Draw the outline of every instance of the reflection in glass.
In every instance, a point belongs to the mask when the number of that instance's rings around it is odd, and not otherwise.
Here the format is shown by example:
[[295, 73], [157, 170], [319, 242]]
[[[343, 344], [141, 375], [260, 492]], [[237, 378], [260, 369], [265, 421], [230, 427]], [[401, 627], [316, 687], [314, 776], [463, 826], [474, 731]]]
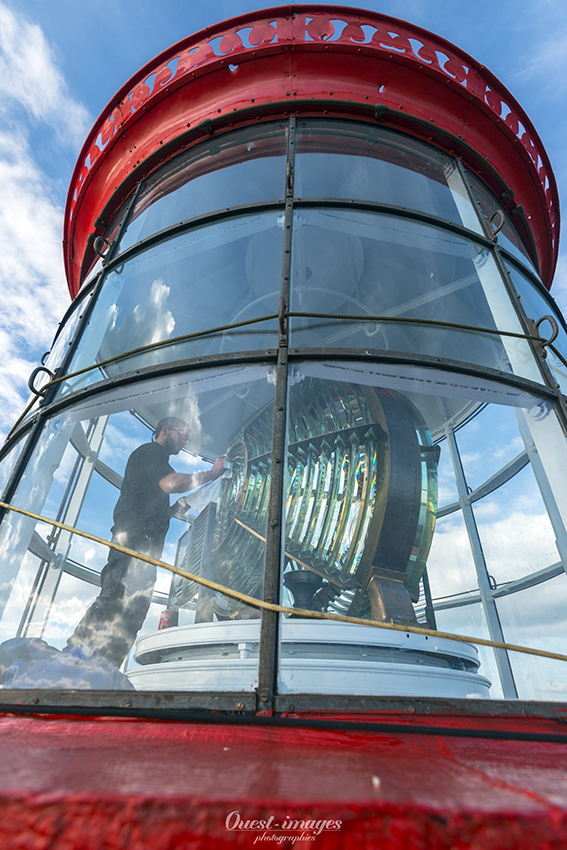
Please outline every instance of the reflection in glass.
[[[283, 221], [275, 213], [226, 220], [210, 227], [198, 228], [156, 245], [117, 268], [107, 276], [82, 338], [80, 350], [70, 368], [71, 372], [157, 342], [270, 314], [276, 313], [281, 285], [281, 255], [283, 243]], [[158, 348], [120, 360], [65, 382], [60, 393], [134, 369], [198, 356], [244, 350], [266, 349], [277, 345], [276, 320], [261, 323]], [[279, 263], [265, 269], [260, 258], [273, 252], [277, 254]]]
[[[245, 592], [261, 595], [264, 547], [254, 536], [254, 561], [249, 559], [248, 534], [239, 541], [233, 533], [243, 528], [219, 510], [228, 499], [222, 494], [240, 488], [239, 465], [220, 462], [220, 478], [212, 461], [246, 436], [250, 411], [266, 411], [265, 437], [272, 447], [273, 388], [265, 365], [188, 373], [97, 395], [47, 423], [14, 496], [14, 504], [109, 540], [111, 529], [116, 543]], [[132, 687], [198, 687], [203, 660], [199, 635], [228, 611], [236, 621], [254, 616], [255, 624], [245, 625], [246, 636], [237, 624], [216, 640], [222, 644], [235, 640], [234, 653], [242, 640], [252, 645], [243, 668], [226, 671], [220, 647], [218, 672], [203, 674], [201, 688], [252, 688], [257, 662], [259, 615], [256, 609], [235, 610], [224, 595], [207, 593], [199, 584], [178, 577], [124, 554], [109, 554], [102, 545], [10, 513], [0, 539], [2, 556], [0, 637], [3, 642], [16, 640], [50, 654], [49, 667], [10, 673], [11, 687]], [[133, 671], [120, 678], [118, 669], [135, 639], [135, 659]], [[186, 630], [193, 624], [197, 631], [186, 634], [157, 628], [164, 609], [168, 615], [161, 624]], [[254, 528], [265, 541], [266, 512], [254, 516]], [[170, 499], [168, 493], [181, 494], [188, 489], [189, 508]], [[177, 656], [185, 655], [181, 669], [171, 666], [170, 643]], [[269, 476], [269, 453], [263, 462]], [[161, 485], [175, 477], [167, 491]], [[205, 532], [205, 546], [198, 543]]]
[[[560, 574], [513, 594], [500, 596], [497, 601], [500, 618], [510, 641], [553, 652], [564, 653], [567, 639], [567, 625], [565, 617], [565, 596], [567, 592], [567, 578], [563, 569]], [[553, 700], [566, 701], [566, 691], [565, 662], [522, 654], [512, 654], [512, 664], [521, 699]]]
[[[486, 250], [454, 234], [412, 221], [380, 215], [327, 209], [300, 209], [294, 215], [292, 266], [292, 311], [341, 315], [363, 315], [446, 322], [523, 333], [518, 318], [506, 293], [493, 259]], [[542, 381], [527, 343], [523, 340], [416, 323], [341, 321], [305, 317], [292, 319], [292, 345], [383, 349], [433, 355], [489, 367]]]
[[0, 498], [2, 498], [7, 484], [19, 458], [23, 447], [26, 441], [26, 437], [22, 437], [15, 445], [13, 445], [9, 452], [4, 455], [0, 464]]
[[[45, 368], [55, 375], [62, 365], [74, 340], [79, 323], [83, 317], [92, 297], [92, 292], [91, 294], [76, 300], [59, 328], [47, 357], [42, 358]], [[22, 424], [27, 421], [38, 412], [43, 402], [42, 396], [31, 394], [26, 404], [31, 406], [21, 420]], [[38, 372], [33, 386], [41, 391], [52, 379], [48, 372]]]
[[48, 356], [44, 365], [54, 373], [61, 365], [73, 341], [78, 324], [90, 303], [91, 294], [75, 301], [72, 309], [64, 322], [60, 327], [55, 338]]
[[488, 225], [490, 229], [498, 228], [503, 215], [504, 223], [496, 236], [498, 244], [509, 252], [532, 271], [536, 271], [534, 264], [515, 227], [513, 221], [508, 212], [504, 210], [502, 201], [492, 194], [484, 184], [470, 170], [465, 169], [469, 183], [481, 214], [487, 221], [493, 214], [498, 212], [494, 219], [494, 225]]
[[296, 197], [337, 198], [354, 199], [385, 203], [417, 210], [461, 224], [476, 232], [481, 232], [478, 217], [470, 202], [454, 161], [435, 148], [402, 134], [356, 122], [305, 119], [298, 122], [296, 166], [294, 193]]
[[[81, 284], [81, 290], [90, 286], [91, 282], [94, 286], [95, 279], [103, 269], [103, 257], [98, 256], [94, 264], [85, 276]], [[116, 234], [110, 234], [106, 237], [109, 242], [114, 238]]]
[[450, 454], [445, 443], [439, 444], [440, 454], [438, 464], [438, 497], [440, 509], [453, 503], [458, 502], [458, 492], [454, 476], [454, 471]]
[[[426, 623], [440, 630], [521, 644], [521, 633], [511, 638], [499, 616], [502, 603], [529, 588], [552, 582], [562, 570], [566, 489], [555, 468], [565, 462], [557, 446], [559, 426], [546, 404], [511, 386], [428, 368], [387, 363], [325, 362], [294, 362], [289, 398], [288, 475], [286, 494], [286, 537], [283, 561], [283, 598], [287, 606], [340, 613], [392, 623]], [[356, 667], [346, 664], [345, 635], [336, 624], [320, 634], [320, 648], [307, 649], [316, 634], [290, 625], [303, 617], [300, 613], [285, 620], [281, 646], [282, 658], [281, 687], [291, 693], [303, 687], [310, 691], [334, 692], [318, 658], [334, 659], [348, 689]], [[405, 693], [404, 684], [388, 665], [404, 658], [404, 663], [436, 666], [429, 649], [411, 647], [416, 656], [402, 656], [391, 644], [389, 662], [376, 648], [384, 638], [368, 636], [357, 656], [381, 661], [382, 674], [370, 660], [356, 675], [370, 676], [376, 692]], [[479, 648], [480, 673], [494, 683], [489, 695], [514, 697], [524, 685], [513, 682], [516, 665], [504, 651]], [[484, 687], [453, 681], [454, 689], [438, 683], [438, 693], [450, 693], [488, 695]], [[420, 521], [415, 525], [410, 482], [420, 466]], [[401, 556], [402, 543], [412, 535], [413, 565]], [[404, 589], [410, 606], [402, 610], [399, 591], [393, 604], [393, 584]], [[451, 669], [472, 670], [463, 657], [452, 656]], [[443, 498], [436, 509], [437, 470], [441, 473]], [[389, 532], [400, 546], [395, 556], [386, 544]], [[305, 659], [310, 659], [312, 682], [306, 684]], [[417, 466], [412, 464], [412, 439], [419, 450]], [[461, 473], [463, 463], [470, 472], [473, 490]], [[421, 667], [417, 693], [428, 680]], [[557, 451], [557, 459], [550, 464], [553, 445]], [[388, 505], [397, 505], [393, 515], [388, 513]]]
[[[437, 628], [441, 631], [486, 639], [490, 639], [490, 634], [482, 604], [478, 602], [457, 607], [444, 608], [442, 603], [436, 605], [436, 615]], [[495, 656], [495, 649], [481, 645], [475, 645], [480, 661], [480, 672], [491, 682], [490, 693], [490, 699], [503, 699], [504, 695]]]
[[[508, 384], [431, 368], [391, 363], [300, 361], [290, 369], [284, 502], [286, 527], [282, 556], [282, 597], [285, 605], [401, 624], [422, 623], [448, 631], [522, 643], [521, 617], [529, 633], [531, 615], [522, 602], [513, 630], [502, 613], [535, 589], [554, 585], [558, 606], [567, 602], [559, 579], [563, 568], [567, 495], [563, 436], [549, 404]], [[174, 417], [182, 446], [168, 461], [175, 472], [190, 474], [211, 468], [214, 457], [226, 454], [227, 476], [188, 492], [189, 512], [174, 515], [156, 554], [166, 563], [256, 598], [261, 599], [271, 482], [275, 375], [266, 365], [206, 368], [99, 391], [46, 423], [13, 498], [14, 504], [107, 539], [116, 522], [114, 511], [128, 464], [142, 445], [152, 449], [151, 434], [163, 417]], [[116, 656], [91, 639], [63, 649], [100, 592], [101, 572], [109, 560], [106, 546], [10, 513], [1, 526], [1, 655], [15, 638], [45, 655], [38, 673], [10, 662], [9, 686], [92, 687], [211, 690], [252, 690], [256, 682], [260, 615], [255, 606], [201, 586], [198, 581], [129, 561], [131, 575], [144, 578], [144, 619], [120, 678]], [[480, 697], [528, 693], [523, 667], [504, 653], [450, 642], [429, 644], [424, 636], [385, 636], [365, 625], [347, 635], [344, 623], [319, 623], [297, 614], [282, 619], [281, 692], [335, 692], [332, 670], [344, 677], [345, 692], [412, 693]], [[85, 675], [70, 677], [58, 665], [71, 654]], [[437, 507], [437, 469], [441, 471], [443, 497]], [[538, 539], [537, 558], [530, 557], [530, 538]], [[552, 693], [553, 682], [542, 681], [543, 692]], [[475, 488], [459, 472], [461, 462]], [[542, 631], [536, 645], [548, 646]]]
[[165, 165], [144, 182], [129, 220], [127, 229], [121, 240], [120, 252], [164, 228], [209, 212], [240, 205], [251, 204], [283, 198], [285, 193], [285, 175], [286, 125], [278, 122], [251, 127], [211, 138]]
[[[564, 321], [542, 285], [536, 285], [510, 264], [506, 264], [514, 285], [520, 297], [520, 301], [528, 318], [535, 322], [545, 316], [550, 316], [555, 319], [559, 333], [553, 343], [554, 347], [567, 359], [567, 334]], [[563, 393], [567, 393], [567, 367], [550, 348], [546, 347], [547, 362], [553, 374]], [[541, 323], [538, 333], [543, 338], [550, 338], [554, 332], [550, 323], [546, 320]]]
[[[562, 666], [405, 629], [414, 625], [561, 651], [565, 638], [567, 539], [567, 463], [564, 432], [529, 342], [502, 334], [524, 330], [493, 253], [485, 248], [481, 220], [499, 209], [497, 199], [471, 174], [474, 204], [458, 163], [428, 144], [364, 122], [298, 118], [296, 156], [286, 169], [287, 123], [270, 121], [208, 138], [155, 171], [117, 213], [106, 235], [129, 253], [101, 270], [97, 298], [68, 371], [90, 370], [60, 383], [59, 395], [94, 385], [73, 397], [74, 406], [41, 406], [34, 450], [13, 494], [14, 505], [69, 526], [69, 531], [9, 511], [0, 528], [0, 671], [7, 687], [252, 691], [257, 687], [264, 572], [277, 569], [265, 558], [269, 519], [277, 527], [272, 463], [285, 464], [282, 506], [281, 599], [290, 610], [279, 622], [279, 692], [563, 698]], [[276, 313], [290, 258], [292, 320], [284, 454], [273, 459], [278, 320], [247, 321]], [[546, 293], [514, 267], [509, 270], [529, 320], [555, 314]], [[46, 364], [53, 372], [62, 366], [95, 286], [64, 322]], [[526, 266], [530, 262], [512, 221], [506, 214], [497, 242]], [[284, 250], [284, 193], [294, 191], [291, 257]], [[0, 487], [4, 487], [20, 455], [23, 439], [0, 466]], [[551, 352], [547, 361], [565, 390], [567, 370]], [[358, 622], [318, 621], [312, 613], [354, 617]], [[233, 365], [232, 353], [253, 352], [252, 365]], [[557, 348], [567, 355], [567, 335], [560, 321]], [[73, 528], [90, 532], [103, 542], [84, 540]], [[109, 538], [134, 554], [108, 548]], [[373, 629], [370, 620], [402, 630]], [[196, 217], [213, 212], [204, 226]]]

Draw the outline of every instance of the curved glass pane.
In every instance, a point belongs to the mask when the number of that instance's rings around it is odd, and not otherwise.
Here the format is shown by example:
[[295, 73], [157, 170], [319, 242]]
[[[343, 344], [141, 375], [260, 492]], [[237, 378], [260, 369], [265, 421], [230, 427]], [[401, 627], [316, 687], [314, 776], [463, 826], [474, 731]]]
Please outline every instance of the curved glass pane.
[[[522, 462], [520, 456], [527, 462], [524, 443], [518, 429], [518, 420], [512, 408], [503, 406], [488, 405], [479, 410], [475, 418], [468, 423], [466, 428], [459, 429], [456, 436], [467, 486], [472, 493], [482, 487], [487, 480], [497, 475], [503, 467], [515, 465], [514, 470]], [[478, 451], [479, 442], [483, 434], [486, 438], [486, 446], [483, 452]]]
[[[435, 600], [435, 617], [438, 630], [450, 633], [459, 633], [489, 640], [491, 636], [482, 604], [478, 602], [471, 602], [469, 598], [468, 604], [457, 607], [443, 607], [444, 601]], [[476, 647], [480, 663], [479, 672], [491, 682], [490, 689], [490, 699], [500, 699], [505, 698], [494, 650], [481, 644]]]
[[396, 132], [359, 123], [308, 119], [298, 122], [297, 147], [294, 193], [297, 198], [317, 197], [355, 199], [384, 203], [414, 209], [458, 223], [476, 232], [481, 233], [479, 221], [453, 159], [433, 147]]
[[285, 198], [285, 184], [286, 123], [280, 122], [266, 124], [216, 136], [179, 156], [157, 171], [143, 184], [120, 245], [122, 251], [148, 236], [174, 224], [210, 212], [235, 206]]
[[[537, 273], [535, 266], [514, 226], [513, 220], [508, 213], [504, 211], [502, 202], [497, 199], [478, 178], [467, 169], [466, 172], [472, 191], [482, 215], [487, 219], [498, 212], [504, 215], [504, 223], [496, 238], [499, 245], [507, 250], [522, 263]], [[500, 214], [494, 218], [494, 227], [498, 226], [501, 219]]]
[[[430, 368], [344, 361], [296, 362], [290, 377], [282, 598], [295, 614], [282, 616], [280, 684], [281, 693], [337, 693], [337, 680], [343, 693], [531, 698], [528, 680], [515, 681], [516, 659], [511, 653], [454, 641], [309, 618], [309, 610], [402, 625], [423, 625], [464, 635], [561, 651], [562, 631], [533, 634], [531, 612], [526, 607], [508, 632], [498, 612], [532, 587], [553, 587], [567, 605], [567, 583], [556, 583], [566, 556], [567, 454], [560, 425], [550, 405], [507, 385]], [[484, 477], [472, 475], [476, 489], [470, 487], [465, 471], [484, 467]], [[507, 422], [502, 431], [489, 423]], [[517, 444], [510, 460], [509, 442]], [[546, 694], [554, 691], [549, 679]]]
[[[567, 334], [562, 317], [547, 295], [542, 285], [537, 286], [510, 264], [506, 264], [514, 285], [520, 297], [520, 302], [528, 318], [535, 322], [547, 315], [551, 315], [557, 323], [558, 334], [553, 343], [554, 347], [567, 359]], [[567, 367], [550, 348], [546, 346], [547, 362], [563, 392], [567, 394]], [[540, 324], [539, 334], [544, 338], [550, 338], [553, 330], [548, 320]]]
[[73, 305], [72, 310], [61, 325], [55, 338], [48, 356], [44, 365], [54, 373], [61, 365], [67, 354], [69, 349], [73, 342], [78, 325], [90, 305], [93, 292], [84, 297], [78, 298]]
[[26, 441], [26, 437], [23, 437], [13, 446], [8, 453], [3, 456], [0, 462], [0, 498], [4, 497], [4, 491], [21, 453], [23, 447]]
[[[13, 504], [181, 569], [257, 598], [262, 592], [271, 455], [274, 387], [267, 365], [192, 371], [98, 394], [46, 423], [14, 496]], [[49, 687], [172, 690], [252, 690], [257, 677], [259, 610], [203, 586], [195, 580], [105, 547], [103, 543], [9, 512], [0, 531], [0, 657], [6, 672], [6, 687]], [[244, 531], [225, 506], [233, 499], [246, 503], [247, 486], [264, 486], [265, 494], [253, 517], [254, 535]], [[263, 440], [262, 481], [247, 482], [240, 446]], [[249, 435], [249, 410], [261, 412], [260, 421]]]
[[558, 563], [559, 558], [555, 541], [555, 534], [530, 463], [495, 490], [473, 503], [473, 511], [493, 589], [502, 588], [507, 591], [515, 580]]
[[[332, 314], [338, 318], [292, 318], [292, 346], [374, 349], [432, 355], [475, 364], [517, 374], [541, 382], [541, 376], [526, 341], [510, 337], [421, 324], [419, 320], [444, 322], [519, 333], [523, 332], [492, 257], [487, 250], [450, 232], [405, 219], [349, 210], [303, 208], [295, 211], [292, 254], [292, 311]], [[352, 321], [340, 315], [382, 316], [386, 321]], [[396, 316], [410, 321], [396, 323]]]
[[[567, 622], [565, 617], [564, 600], [567, 589], [567, 577], [563, 571], [555, 577], [517, 593], [498, 598], [497, 605], [502, 624], [511, 641], [553, 652], [563, 652], [567, 641]], [[514, 654], [512, 660], [515, 679], [518, 684], [519, 698], [565, 702], [567, 696], [567, 683], [565, 675], [565, 664], [561, 661], [522, 654]]]
[[[65, 359], [74, 340], [79, 323], [83, 316], [92, 296], [92, 291], [88, 296], [79, 298], [73, 303], [70, 311], [64, 320], [60, 325], [48, 355], [45, 361], [45, 368], [55, 374]], [[26, 414], [22, 419], [22, 424], [38, 413], [43, 401], [42, 395], [29, 395], [27, 405], [33, 399], [35, 399]], [[33, 385], [39, 390], [50, 382], [51, 378], [48, 373], [41, 371], [37, 376]]]
[[[134, 369], [204, 355], [277, 347], [277, 320], [270, 320], [156, 348], [107, 364], [107, 359], [159, 342], [276, 313], [281, 290], [281, 256], [283, 248], [283, 216], [269, 214], [232, 218], [207, 227], [197, 228], [155, 245], [108, 274], [81, 339], [81, 344], [68, 372], [73, 372], [104, 361], [105, 365], [62, 383], [61, 393]], [[276, 255], [279, 261], [271, 265], [264, 258]]]
[[[81, 289], [88, 286], [92, 282], [94, 282], [94, 280], [102, 270], [103, 266], [103, 259], [105, 258], [99, 256], [96, 260], [94, 264], [85, 277], [81, 284]], [[110, 239], [107, 235], [107, 237], [110, 242]]]

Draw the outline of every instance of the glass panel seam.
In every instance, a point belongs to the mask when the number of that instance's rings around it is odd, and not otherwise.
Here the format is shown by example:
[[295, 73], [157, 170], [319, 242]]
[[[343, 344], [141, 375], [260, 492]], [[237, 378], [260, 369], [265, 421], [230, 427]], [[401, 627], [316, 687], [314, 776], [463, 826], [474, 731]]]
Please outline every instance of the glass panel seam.
[[105, 270], [109, 272], [122, 265], [142, 253], [147, 249], [175, 237], [191, 231], [202, 226], [207, 226], [226, 219], [241, 217], [247, 214], [261, 214], [285, 208], [285, 199], [277, 199], [276, 200], [227, 208], [218, 210], [182, 221], [156, 232], [127, 248], [124, 252], [113, 257], [105, 266]]
[[486, 248], [490, 249], [494, 247], [493, 241], [482, 233], [477, 231], [471, 230], [455, 222], [414, 209], [384, 203], [353, 199], [303, 197], [294, 199], [295, 209], [314, 207], [326, 207], [352, 209], [376, 213], [413, 220], [454, 233], [464, 238], [468, 241], [474, 241]]
[[[280, 603], [280, 568], [285, 540], [285, 522], [283, 518], [286, 444], [288, 361], [288, 333], [287, 320], [284, 315], [289, 305], [290, 291], [293, 208], [293, 183], [295, 163], [296, 118], [292, 115], [289, 120], [286, 171], [286, 191], [280, 308], [279, 344], [274, 407], [273, 443], [268, 521], [266, 536], [263, 601]], [[277, 676], [279, 653], [279, 613], [262, 609], [259, 655], [257, 705], [258, 710], [274, 710], [277, 691]]]
[[[454, 469], [458, 494], [477, 575], [480, 595], [491, 639], [497, 641], [504, 642], [504, 637], [489, 582], [489, 576], [476, 523], [472, 509], [464, 472], [455, 436], [452, 428], [447, 428], [446, 433]], [[495, 656], [505, 698], [517, 700], [518, 696], [507, 651], [499, 649], [495, 649]]]
[[[475, 242], [488, 249], [495, 249], [495, 243], [489, 237], [458, 224], [417, 210], [380, 203], [354, 199], [324, 198], [294, 198], [294, 208], [327, 207], [353, 209], [419, 221], [433, 227], [455, 233], [468, 241]], [[267, 212], [285, 207], [285, 199], [276, 199], [258, 204], [237, 206], [215, 211], [177, 223], [146, 237], [105, 262], [104, 269], [109, 271], [127, 261], [147, 248], [200, 226], [210, 224], [216, 221], [247, 214]]]
[[[544, 382], [554, 395], [554, 407], [564, 433], [567, 437], [567, 402], [545, 358], [547, 353], [541, 344], [533, 340], [527, 340], [529, 344], [537, 363]], [[497, 266], [503, 279], [507, 291], [513, 304], [522, 326], [528, 334], [533, 332], [533, 327], [526, 315], [521, 304], [521, 299], [515, 287], [511, 276], [498, 251], [494, 252]]]
[[[488, 223], [482, 215], [478, 206], [474, 203], [482, 228], [490, 239], [492, 254], [506, 291], [512, 304], [524, 333], [530, 335], [534, 331], [529, 325], [519, 302], [519, 297], [512, 282], [511, 277], [502, 260], [495, 236], [490, 230]], [[533, 355], [546, 384], [552, 387], [557, 397], [557, 387], [547, 366], [543, 364], [541, 355], [534, 340], [527, 340]], [[457, 159], [457, 165], [460, 171], [470, 199], [474, 202], [471, 188], [466, 178], [464, 167], [461, 161]]]

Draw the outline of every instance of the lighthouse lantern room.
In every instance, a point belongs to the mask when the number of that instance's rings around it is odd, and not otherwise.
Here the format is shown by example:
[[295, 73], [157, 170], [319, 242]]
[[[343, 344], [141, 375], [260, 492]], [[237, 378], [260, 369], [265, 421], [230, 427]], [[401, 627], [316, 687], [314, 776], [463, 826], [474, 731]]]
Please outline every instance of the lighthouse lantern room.
[[108, 705], [123, 705], [124, 691], [135, 692], [137, 706], [185, 705], [204, 710], [248, 712], [374, 708], [382, 698], [564, 701], [567, 591], [567, 332], [549, 291], [557, 256], [559, 217], [555, 178], [538, 135], [520, 105], [489, 71], [442, 38], [384, 15], [336, 6], [306, 5], [249, 13], [184, 39], [145, 65], [111, 100], [86, 140], [71, 182], [65, 216], [64, 253], [72, 301], [48, 355], [30, 377], [31, 401], [2, 449], [0, 527], [0, 666], [4, 694], [92, 691], [72, 698], [78, 705], [104, 691]]

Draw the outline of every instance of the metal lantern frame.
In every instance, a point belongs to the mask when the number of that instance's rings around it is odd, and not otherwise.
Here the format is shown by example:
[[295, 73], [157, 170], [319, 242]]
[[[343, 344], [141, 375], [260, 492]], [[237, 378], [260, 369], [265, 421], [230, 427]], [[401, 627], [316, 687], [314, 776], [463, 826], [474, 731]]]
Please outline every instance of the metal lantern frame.
[[[262, 13], [252, 13], [184, 39], [141, 69], [120, 91], [97, 120], [83, 148], [72, 179], [65, 216], [64, 249], [69, 288], [75, 300], [66, 315], [77, 317], [70, 336], [54, 340], [65, 352], [54, 374], [47, 365], [39, 367], [32, 383], [36, 401], [15, 428], [3, 452], [5, 457], [18, 442], [23, 446], [3, 495], [9, 504], [46, 420], [101, 391], [97, 384], [59, 395], [104, 279], [133, 256], [170, 237], [247, 212], [278, 211], [283, 217], [283, 260], [278, 311], [269, 315], [278, 322], [278, 347], [268, 350], [218, 354], [170, 362], [105, 377], [105, 389], [122, 388], [148, 379], [207, 366], [257, 363], [274, 367], [275, 382], [272, 458], [263, 582], [263, 601], [276, 604], [280, 597], [289, 372], [301, 360], [333, 360], [420, 365], [502, 382], [550, 402], [567, 436], [567, 408], [536, 331], [518, 306], [515, 313], [541, 372], [541, 383], [444, 358], [361, 349], [300, 348], [290, 344], [289, 321], [295, 314], [290, 309], [293, 213], [314, 208], [382, 213], [427, 224], [474, 241], [493, 256], [512, 305], [519, 299], [507, 267], [516, 268], [540, 290], [555, 315], [553, 302], [534, 272], [498, 243], [497, 234], [506, 216], [511, 216], [533, 265], [548, 288], [556, 262], [559, 220], [557, 190], [549, 162], [535, 129], [517, 102], [487, 70], [445, 40], [386, 16], [335, 6], [282, 6]], [[294, 193], [297, 120], [302, 117], [339, 119], [387, 127], [426, 142], [453, 157], [472, 208], [477, 210], [480, 233], [420, 211], [357, 199], [297, 198]], [[231, 130], [276, 120], [286, 122], [286, 180], [281, 199], [258, 204], [230, 207], [178, 223], [121, 251], [119, 245], [145, 181], [173, 158]], [[251, 713], [289, 710], [289, 698], [277, 692], [278, 612], [262, 609], [257, 692], [219, 693], [134, 694], [129, 704], [141, 709], [210, 709]], [[468, 492], [453, 432], [447, 435], [457, 474], [459, 497], [479, 577], [479, 596], [486, 610], [492, 640], [504, 640], [470, 504], [482, 494]], [[29, 700], [41, 699], [42, 705], [124, 706], [124, 695], [29, 692]], [[376, 698], [298, 695], [292, 699], [296, 710], [324, 707], [329, 710], [375, 709]], [[469, 183], [471, 172], [489, 189], [498, 206], [490, 216], [483, 215]], [[518, 697], [505, 651], [496, 651], [505, 697]], [[35, 392], [35, 383], [43, 370], [51, 381]], [[500, 484], [516, 471], [511, 467], [500, 475]]]

